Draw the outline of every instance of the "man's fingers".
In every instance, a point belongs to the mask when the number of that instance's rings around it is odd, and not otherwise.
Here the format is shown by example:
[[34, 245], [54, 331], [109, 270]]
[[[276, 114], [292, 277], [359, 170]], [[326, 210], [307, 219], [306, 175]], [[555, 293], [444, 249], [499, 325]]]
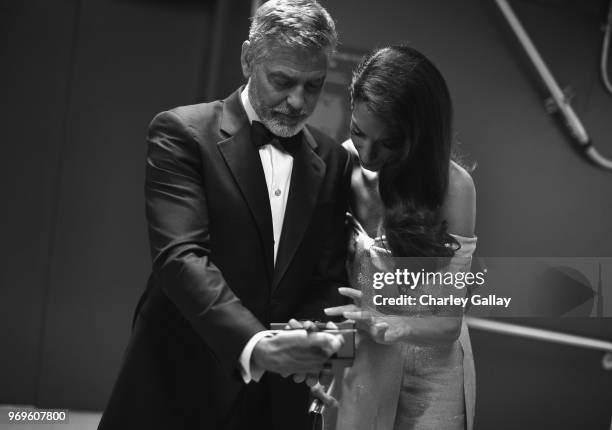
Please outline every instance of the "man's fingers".
[[308, 321], [304, 321], [302, 324], [304, 329], [308, 330], [309, 331], [316, 331], [317, 329], [317, 327], [315, 323], [309, 320]]
[[304, 373], [297, 373], [292, 376], [294, 383], [301, 383], [305, 381], [306, 379], [306, 374]]
[[315, 386], [318, 382], [319, 379], [318, 374], [311, 373], [306, 376], [305, 381], [307, 386], [311, 387]]
[[338, 327], [334, 322], [330, 321], [326, 323], [326, 329], [338, 329]]
[[295, 319], [290, 319], [288, 323], [290, 329], [297, 329], [304, 328], [302, 324], [303, 323], [301, 323]]
[[332, 363], [328, 361], [324, 365], [323, 369], [321, 371], [318, 376], [319, 380], [320, 383], [326, 386], [327, 386], [333, 381], [334, 377]]
[[335, 353], [340, 349], [344, 342], [344, 338], [340, 335], [336, 335], [324, 332], [316, 332], [310, 334], [309, 338], [311, 342], [311, 346], [313, 346], [319, 349], [324, 353], [326, 357], [329, 357]]
[[[298, 374], [319, 373], [323, 367], [325, 362], [342, 347], [344, 340], [342, 335], [329, 333], [322, 331], [308, 332], [302, 329], [293, 329], [295, 330], [280, 331], [273, 337], [269, 338], [270, 342], [273, 342], [276, 359], [274, 368], [267, 369], [279, 373], [285, 377], [289, 374]], [[292, 379], [297, 382], [305, 381], [306, 377], [301, 375], [297, 375]]]
[[311, 392], [314, 397], [322, 401], [326, 406], [331, 407], [338, 407], [338, 401], [333, 397], [325, 392], [325, 387], [318, 383], [311, 387]]

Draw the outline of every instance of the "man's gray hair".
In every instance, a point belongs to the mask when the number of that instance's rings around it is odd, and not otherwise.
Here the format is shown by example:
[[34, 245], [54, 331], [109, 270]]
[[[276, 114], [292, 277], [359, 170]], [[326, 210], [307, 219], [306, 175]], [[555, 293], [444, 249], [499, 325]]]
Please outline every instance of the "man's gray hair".
[[254, 51], [255, 58], [266, 54], [266, 49], [275, 46], [310, 49], [328, 49], [331, 54], [335, 49], [338, 38], [334, 21], [326, 10], [315, 0], [269, 0], [258, 8], [252, 20], [249, 33], [249, 41]]

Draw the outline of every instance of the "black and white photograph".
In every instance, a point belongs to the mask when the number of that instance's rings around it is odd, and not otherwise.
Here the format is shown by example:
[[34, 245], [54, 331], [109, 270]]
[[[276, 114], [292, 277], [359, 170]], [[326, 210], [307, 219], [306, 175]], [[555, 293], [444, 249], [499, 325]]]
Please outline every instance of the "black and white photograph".
[[0, 0], [0, 124], [3, 130], [0, 235], [0, 430], [612, 430], [612, 0]]

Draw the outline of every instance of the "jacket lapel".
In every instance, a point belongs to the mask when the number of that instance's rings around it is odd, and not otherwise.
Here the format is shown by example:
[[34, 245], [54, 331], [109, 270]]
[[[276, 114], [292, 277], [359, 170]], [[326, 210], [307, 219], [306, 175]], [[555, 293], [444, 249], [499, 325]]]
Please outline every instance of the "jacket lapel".
[[272, 288], [276, 288], [282, 279], [300, 244], [313, 212], [326, 170], [325, 162], [316, 154], [317, 143], [305, 127], [303, 134], [303, 140], [296, 151], [294, 155], [290, 189], [283, 223], [283, 227], [277, 255]]
[[224, 101], [221, 125], [221, 130], [230, 137], [218, 143], [218, 148], [233, 176], [248, 206], [257, 226], [265, 257], [268, 276], [272, 278], [274, 264], [273, 255], [273, 231], [270, 204], [263, 170], [259, 153], [252, 143], [250, 137], [250, 129], [249, 122], [240, 99], [241, 88]]

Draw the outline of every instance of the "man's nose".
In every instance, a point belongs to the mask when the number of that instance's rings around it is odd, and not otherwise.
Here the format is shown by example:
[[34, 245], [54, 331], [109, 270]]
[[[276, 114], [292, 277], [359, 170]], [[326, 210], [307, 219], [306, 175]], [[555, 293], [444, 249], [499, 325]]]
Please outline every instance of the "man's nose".
[[301, 111], [304, 106], [305, 102], [304, 97], [304, 89], [302, 85], [297, 85], [292, 89], [287, 98], [287, 102], [291, 108], [297, 111]]

